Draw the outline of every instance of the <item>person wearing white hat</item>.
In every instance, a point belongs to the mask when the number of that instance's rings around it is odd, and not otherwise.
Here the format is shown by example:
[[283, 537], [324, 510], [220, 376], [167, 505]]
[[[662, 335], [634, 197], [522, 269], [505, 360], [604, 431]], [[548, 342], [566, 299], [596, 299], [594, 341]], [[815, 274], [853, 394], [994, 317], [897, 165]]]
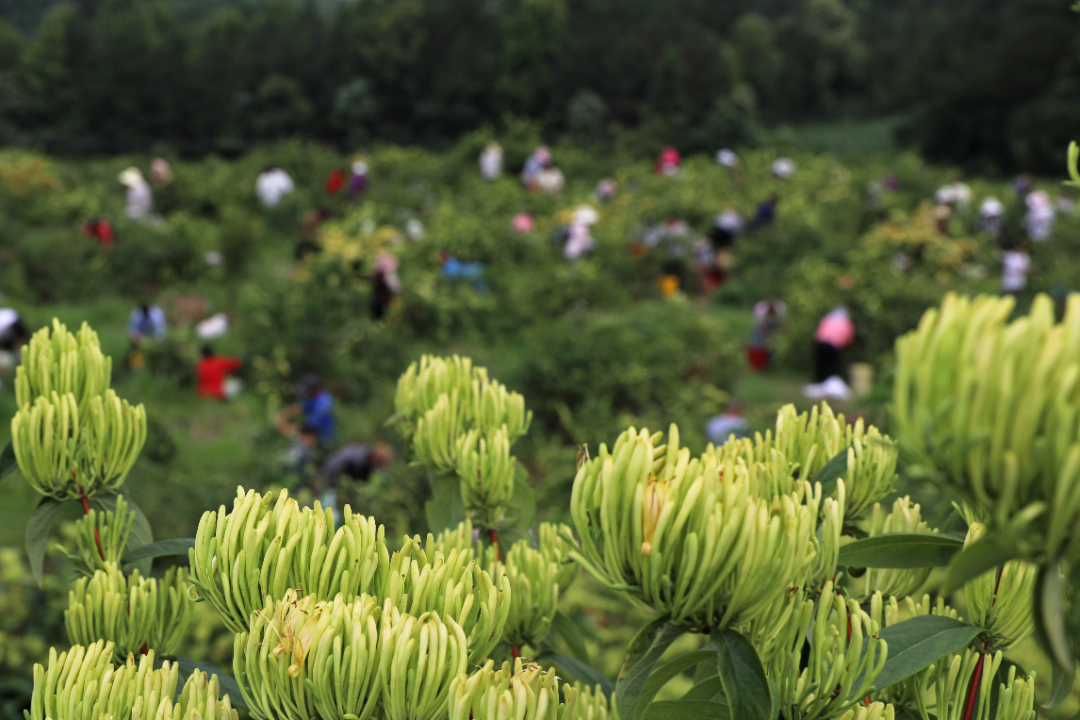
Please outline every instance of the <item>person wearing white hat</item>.
[[127, 193], [125, 213], [128, 218], [138, 220], [146, 219], [150, 217], [153, 207], [153, 196], [151, 188], [138, 169], [134, 167], [129, 167], [119, 174], [119, 182], [127, 188]]
[[730, 149], [726, 148], [719, 150], [716, 154], [716, 162], [722, 166], [733, 170], [738, 164], [738, 157], [736, 153]]
[[291, 177], [281, 168], [271, 166], [263, 170], [256, 179], [255, 191], [263, 205], [269, 208], [276, 207], [284, 196], [293, 192], [295, 187]]
[[990, 237], [995, 239], [999, 238], [1004, 225], [1005, 215], [1005, 209], [1001, 201], [996, 198], [991, 196], [984, 199], [980, 205], [978, 215], [978, 229]]
[[1037, 242], [1049, 241], [1052, 237], [1056, 216], [1056, 212], [1048, 194], [1042, 190], [1035, 190], [1027, 195], [1025, 202], [1028, 212], [1024, 220], [1025, 227], [1030, 240]]
[[496, 142], [490, 142], [481, 153], [479, 159], [479, 164], [482, 178], [487, 181], [492, 181], [496, 180], [501, 176], [503, 164], [503, 151], [500, 145]]
[[362, 160], [354, 161], [351, 167], [350, 180], [350, 201], [354, 202], [358, 200], [367, 189], [368, 181], [368, 164]]
[[782, 157], [775, 160], [772, 164], [772, 172], [774, 176], [780, 179], [789, 179], [793, 174], [796, 167], [794, 161], [786, 157]]

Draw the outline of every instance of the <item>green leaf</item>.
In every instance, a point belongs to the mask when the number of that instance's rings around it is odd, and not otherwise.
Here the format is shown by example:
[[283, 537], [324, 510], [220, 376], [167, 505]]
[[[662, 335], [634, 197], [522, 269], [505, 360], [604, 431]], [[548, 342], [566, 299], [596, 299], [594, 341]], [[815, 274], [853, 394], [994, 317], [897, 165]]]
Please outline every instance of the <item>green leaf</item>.
[[513, 516], [513, 521], [520, 526], [527, 528], [531, 526], [535, 517], [537, 505], [535, 493], [528, 482], [528, 474], [520, 463], [517, 463], [512, 495], [509, 504], [509, 515]]
[[185, 683], [197, 668], [209, 676], [217, 676], [221, 695], [228, 695], [233, 707], [248, 709], [246, 703], [236, 680], [208, 662], [198, 662], [183, 657], [177, 659], [178, 673], [177, 694], [181, 692]]
[[15, 471], [18, 467], [12, 442], [8, 442], [0, 452], [0, 480]]
[[579, 627], [571, 618], [561, 611], [556, 611], [552, 623], [552, 627], [565, 642], [575, 657], [582, 662], [587, 664], [591, 662], [588, 651], [582, 636], [582, 631]]
[[731, 716], [727, 704], [720, 702], [682, 699], [682, 700], [656, 702], [649, 706], [644, 720], [725, 720]]
[[1066, 672], [1055, 662], [1051, 663], [1052, 671], [1052, 688], [1050, 697], [1044, 702], [1040, 704], [1040, 707], [1050, 709], [1058, 706], [1068, 697], [1071, 691], [1074, 681], [1075, 674]]
[[1036, 586], [1036, 604], [1035, 621], [1037, 637], [1055, 666], [1068, 675], [1072, 675], [1074, 664], [1071, 643], [1066, 627], [1062, 578], [1057, 564], [1053, 563], [1043, 567], [1040, 571]]
[[645, 717], [647, 708], [657, 694], [669, 681], [689, 668], [707, 661], [715, 661], [716, 655], [715, 651], [709, 650], [701, 650], [680, 656], [655, 669], [649, 676], [645, 682], [636, 703], [635, 710], [632, 720], [641, 720]]
[[[713, 676], [698, 682], [683, 696], [682, 700], [712, 700], [723, 693], [723, 687], [718, 675]], [[699, 669], [706, 666], [699, 665]]]
[[661, 617], [651, 622], [640, 631], [630, 643], [615, 691], [615, 701], [619, 717], [628, 719], [633, 717], [638, 698], [655, 664], [673, 642], [685, 632], [682, 628], [667, 624], [669, 618]]
[[959, 589], [967, 582], [1015, 558], [1016, 553], [1002, 545], [992, 535], [987, 534], [966, 547], [958, 554], [950, 565], [942, 590], [942, 595], [948, 595]]
[[[883, 689], [912, 676], [949, 654], [964, 650], [979, 634], [986, 632], [983, 628], [967, 624], [951, 618], [942, 616], [927, 615], [914, 617], [881, 630], [878, 635], [888, 645], [888, 656], [885, 665], [873, 684], [876, 689]], [[870, 638], [864, 640], [863, 651], [865, 656]], [[854, 683], [857, 688], [861, 683], [861, 678]]]
[[456, 526], [465, 519], [465, 512], [460, 489], [460, 479], [454, 474], [445, 474], [438, 477], [432, 482], [433, 494], [431, 499], [425, 503], [425, 514], [431, 532], [436, 533]]
[[964, 548], [964, 540], [955, 536], [929, 533], [898, 532], [879, 535], [856, 541], [843, 546], [839, 552], [838, 565], [863, 568], [895, 568], [904, 569], [938, 567], [947, 565], [950, 559]]
[[814, 476], [810, 482], [811, 486], [817, 483], [821, 483], [822, 487], [822, 496], [825, 497], [831, 494], [835, 490], [838, 480], [846, 473], [849, 447], [844, 448], [836, 455], [829, 460]]
[[[145, 515], [129, 495], [121, 493], [130, 511], [134, 513], [134, 518], [125, 548], [125, 556], [137, 549], [153, 543], [153, 534], [148, 520]], [[112, 513], [116, 513], [117, 501], [117, 494], [108, 493], [94, 496], [94, 500], [105, 510]], [[135, 562], [134, 566], [143, 577], [148, 576], [152, 566], [152, 557], [146, 557]]]
[[609, 699], [616, 689], [611, 680], [598, 670], [589, 665], [574, 658], [557, 653], [549, 652], [537, 655], [536, 660], [545, 660], [556, 666], [562, 671], [572, 676], [580, 682], [586, 685], [598, 686]]
[[189, 550], [195, 547], [195, 538], [177, 538], [158, 541], [140, 547], [134, 550], [129, 551], [124, 555], [123, 562], [130, 563], [144, 559], [175, 555], [187, 556]]
[[731, 716], [740, 720], [774, 720], [777, 714], [773, 709], [773, 694], [760, 659], [753, 645], [742, 634], [730, 629], [713, 631], [709, 639], [715, 644], [719, 674]]
[[43, 497], [26, 523], [26, 547], [33, 576], [39, 587], [43, 585], [43, 570], [47, 540], [57, 512], [62, 504], [55, 499], [50, 497]]

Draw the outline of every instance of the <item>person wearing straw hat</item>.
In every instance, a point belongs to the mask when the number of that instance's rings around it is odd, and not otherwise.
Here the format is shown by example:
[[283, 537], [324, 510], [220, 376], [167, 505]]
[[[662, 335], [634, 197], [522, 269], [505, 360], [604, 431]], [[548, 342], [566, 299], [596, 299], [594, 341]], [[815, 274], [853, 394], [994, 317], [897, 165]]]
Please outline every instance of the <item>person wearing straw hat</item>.
[[127, 196], [125, 210], [125, 214], [128, 218], [136, 220], [144, 220], [150, 217], [153, 207], [153, 196], [151, 188], [138, 169], [134, 167], [129, 167], [119, 174], [119, 182], [127, 188]]

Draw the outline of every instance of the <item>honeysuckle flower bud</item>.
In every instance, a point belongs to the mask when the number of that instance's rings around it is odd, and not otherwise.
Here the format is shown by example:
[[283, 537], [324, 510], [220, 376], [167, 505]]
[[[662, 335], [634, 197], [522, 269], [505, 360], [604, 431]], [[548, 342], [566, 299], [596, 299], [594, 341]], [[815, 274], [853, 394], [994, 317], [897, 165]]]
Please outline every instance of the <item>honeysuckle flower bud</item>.
[[64, 615], [69, 640], [75, 645], [89, 645], [99, 640], [107, 640], [113, 645], [117, 660], [121, 661], [130, 654], [137, 654], [148, 648], [167, 655], [174, 654], [186, 635], [193, 617], [193, 604], [188, 595], [187, 571], [183, 568], [170, 568], [162, 579], [141, 577], [137, 570], [126, 577], [114, 563], [106, 563], [106, 569], [95, 571], [91, 576], [78, 579], [69, 593], [69, 606]]
[[[965, 584], [965, 594], [972, 623], [988, 629], [990, 636], [990, 649], [1006, 651], [1031, 634], [1034, 629], [1035, 588], [1038, 569], [1037, 565], [1021, 560], [1013, 560], [996, 569], [987, 572]], [[965, 545], [975, 541], [987, 531], [980, 523], [971, 523]]]
[[838, 480], [834, 496], [820, 501], [821, 488], [819, 483], [815, 488], [816, 500], [820, 502], [821, 516], [817, 539], [818, 545], [816, 569], [811, 577], [816, 588], [836, 576], [842, 534], [844, 523], [844, 512], [846, 489], [843, 480]]
[[16, 369], [15, 387], [18, 409], [29, 407], [39, 397], [49, 398], [55, 393], [61, 396], [70, 393], [75, 399], [75, 404], [80, 412], [85, 412], [88, 402], [93, 398], [104, 394], [110, 387], [112, 360], [102, 354], [98, 335], [85, 322], [77, 334], [70, 333], [64, 325], [54, 318], [51, 332], [47, 326], [34, 333], [23, 352], [21, 365]]
[[513, 494], [516, 460], [510, 454], [510, 440], [504, 424], [485, 438], [476, 430], [471, 430], [458, 437], [456, 472], [460, 480], [461, 494], [467, 516], [482, 522], [489, 527], [504, 514]]
[[507, 662], [497, 671], [490, 660], [482, 668], [470, 676], [459, 675], [451, 685], [450, 720], [572, 720], [578, 690], [566, 687], [566, 703], [562, 704], [559, 694], [558, 679], [553, 669], [545, 671], [535, 664], [525, 664], [520, 658], [515, 660], [513, 667]]
[[109, 564], [120, 565], [125, 551], [128, 537], [136, 514], [129, 509], [122, 495], [116, 497], [115, 511], [104, 511], [93, 509], [73, 523], [76, 548], [75, 552], [71, 553], [61, 546], [60, 549], [80, 574], [84, 576], [92, 576], [96, 570], [106, 570]]
[[[804, 599], [797, 615], [792, 615], [786, 628], [786, 633], [778, 638], [781, 651], [770, 653], [766, 671], [778, 688], [781, 716], [789, 719], [832, 718], [859, 702], [868, 694], [887, 659], [887, 643], [876, 637], [880, 627], [853, 599], [846, 599], [827, 581], [817, 602]], [[804, 647], [808, 644], [808, 661], [803, 668]]]
[[580, 567], [569, 555], [576, 550], [576, 545], [570, 541], [573, 537], [571, 529], [564, 524], [542, 523], [539, 526], [539, 539], [538, 550], [546, 561], [558, 564], [558, 573], [557, 580], [560, 592], [565, 592], [580, 575]]
[[432, 556], [424, 550], [418, 537], [407, 538], [402, 548], [391, 556], [386, 583], [379, 588], [379, 599], [388, 601], [399, 610], [417, 616], [433, 611], [461, 626], [467, 637], [470, 663], [476, 663], [491, 652], [503, 634], [511, 608], [512, 594], [510, 581], [506, 578], [487, 572], [473, 558], [473, 551], [454, 548], [446, 556], [434, 546]]
[[511, 547], [502, 563], [496, 559], [497, 548], [488, 546], [485, 566], [497, 582], [506, 581], [510, 588], [510, 608], [503, 634], [503, 641], [513, 646], [530, 645], [537, 646], [548, 634], [556, 612], [560, 589], [558, 582], [560, 566], [557, 562], [548, 560], [524, 540], [520, 540]]
[[115, 491], [123, 482], [138, 456], [146, 440], [146, 418], [143, 406], [132, 407], [127, 401], [121, 401], [111, 389], [87, 399], [81, 409], [75, 395], [70, 393], [39, 396], [18, 411], [12, 421], [12, 444], [19, 467], [26, 480], [41, 494], [61, 501]]
[[238, 720], [228, 695], [219, 698], [219, 688], [216, 676], [208, 681], [205, 674], [197, 670], [188, 679], [174, 704], [179, 668], [167, 660], [156, 670], [153, 650], [137, 658], [131, 654], [118, 668], [112, 665], [114, 650], [111, 643], [100, 641], [87, 646], [76, 645], [61, 654], [51, 647], [47, 667], [37, 663], [33, 668], [34, 684], [30, 709], [23, 712], [27, 720], [111, 720], [120, 718], [164, 720]]
[[863, 705], [849, 710], [840, 716], [838, 720], [894, 720], [895, 712], [893, 705], [875, 702], [869, 705]]
[[[919, 691], [919, 710], [925, 713], [928, 703], [925, 698], [932, 697], [937, 717], [949, 720], [962, 720], [974, 675], [979, 670], [978, 690], [970, 720], [989, 720], [992, 716], [1000, 720], [1033, 720], [1036, 716], [1034, 708], [1034, 674], [1030, 677], [1016, 677], [1016, 666], [1009, 667], [1006, 684], [996, 679], [1003, 657], [1001, 652], [983, 654], [976, 650], [968, 649], [962, 653], [949, 655], [915, 677], [915, 684]], [[994, 685], [999, 685], [996, 707], [992, 707]]]
[[583, 686], [576, 683], [573, 687], [577, 691], [577, 695], [570, 720], [617, 720], [618, 715], [614, 703], [608, 699], [599, 686]]
[[917, 329], [897, 340], [894, 398], [890, 414], [903, 448], [914, 461], [987, 511], [988, 521], [1000, 541], [1034, 560], [1080, 557], [1080, 492], [1080, 403], [1080, 297], [1069, 297], [1062, 322], [1056, 324], [1053, 300], [1043, 294], [1035, 298], [1029, 314], [1009, 322], [1014, 299], [980, 296], [973, 299], [949, 294], [940, 307], [926, 311]]
[[382, 689], [382, 715], [385, 720], [441, 720], [447, 716], [450, 688], [453, 680], [466, 673], [468, 652], [465, 634], [460, 626], [449, 618], [441, 619], [437, 612], [426, 613], [417, 618], [397, 611], [389, 602], [384, 606], [379, 637], [379, 678]]
[[815, 537], [818, 502], [806, 483], [797, 484], [796, 492], [767, 499], [758, 496], [742, 459], [727, 457], [722, 463], [714, 452], [692, 460], [688, 450], [679, 448], [678, 430], [672, 425], [667, 446], [657, 446], [660, 437], [631, 429], [620, 436], [611, 452], [602, 444], [597, 457], [581, 464], [574, 483], [571, 502], [572, 517], [581, 542], [581, 553], [574, 556], [590, 573], [610, 587], [624, 591], [637, 602], [670, 616], [673, 623], [692, 629], [707, 630], [748, 624], [767, 611], [775, 601], [808, 572], [816, 554]]
[[389, 573], [389, 558], [382, 526], [376, 526], [372, 518], [353, 514], [349, 506], [344, 506], [342, 526], [336, 527], [332, 511], [316, 502], [314, 508], [301, 508], [283, 489], [274, 501], [272, 493], [262, 495], [239, 488], [230, 513], [223, 505], [217, 512], [205, 512], [198, 527], [195, 547], [189, 551], [191, 582], [198, 590], [199, 599], [210, 602], [233, 633], [246, 630], [251, 613], [262, 610], [265, 597], [282, 598], [290, 588], [326, 601], [342, 592], [347, 603], [362, 593], [374, 594], [386, 583]]
[[[858, 596], [868, 597], [876, 591], [887, 597], [905, 597], [918, 590], [928, 578], [932, 568], [894, 569], [868, 568], [863, 577], [854, 581]], [[878, 503], [874, 503], [866, 528], [868, 536], [872, 537], [887, 533], [926, 533], [933, 532], [926, 522], [922, 521], [920, 505], [912, 503], [909, 496], [904, 496], [893, 503], [889, 512]]]

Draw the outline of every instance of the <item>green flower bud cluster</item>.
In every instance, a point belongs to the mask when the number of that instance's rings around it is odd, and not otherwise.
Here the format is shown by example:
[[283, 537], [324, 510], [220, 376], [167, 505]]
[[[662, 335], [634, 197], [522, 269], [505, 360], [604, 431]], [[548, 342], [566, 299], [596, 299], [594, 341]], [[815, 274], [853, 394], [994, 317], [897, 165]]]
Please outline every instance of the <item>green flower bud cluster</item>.
[[312, 595], [302, 598], [290, 590], [280, 602], [268, 597], [264, 610], [253, 615], [250, 631], [237, 634], [234, 649], [234, 671], [253, 716], [267, 720], [292, 720], [381, 717], [385, 720], [431, 720], [446, 717], [453, 682], [468, 671], [467, 639], [461, 626], [433, 611], [417, 617], [396, 610], [389, 599], [381, 609], [372, 596], [362, 595], [347, 603], [340, 594], [331, 601], [319, 601]]
[[471, 676], [459, 675], [451, 685], [450, 720], [570, 720], [575, 717], [576, 688], [565, 688], [566, 700], [565, 705], [560, 701], [559, 682], [554, 670], [543, 670], [535, 664], [526, 664], [518, 657], [512, 666], [506, 662], [499, 670], [495, 670], [493, 661], [489, 661]]
[[569, 720], [617, 720], [618, 716], [614, 702], [610, 701], [599, 686], [582, 686], [576, 683], [573, 687], [577, 692], [577, 697]]
[[825, 402], [800, 415], [793, 405], [784, 406], [777, 415], [775, 430], [755, 434], [754, 438], [732, 439], [714, 451], [722, 457], [733, 456], [743, 459], [762, 495], [769, 497], [792, 493], [798, 479], [809, 481], [833, 458], [847, 448], [847, 464], [842, 476], [847, 490], [844, 517], [858, 518], [874, 503], [890, 493], [896, 480], [897, 451], [892, 441], [873, 426], [865, 426], [861, 418], [850, 425], [843, 414], [836, 415]]
[[69, 606], [64, 615], [68, 637], [72, 644], [89, 645], [99, 640], [106, 640], [112, 644], [118, 661], [149, 648], [167, 655], [174, 655], [189, 630], [193, 616], [193, 603], [188, 597], [187, 571], [183, 568], [171, 568], [162, 579], [141, 577], [136, 569], [130, 576], [125, 576], [114, 563], [106, 563], [106, 570], [98, 570], [91, 576], [78, 579], [69, 593]]
[[72, 524], [76, 550], [72, 553], [60, 545], [60, 549], [81, 576], [92, 576], [96, 570], [107, 570], [110, 565], [121, 565], [129, 534], [136, 515], [129, 508], [122, 495], [117, 495], [115, 512], [92, 509]]
[[54, 320], [52, 336], [47, 328], [35, 333], [26, 349], [23, 364], [17, 369], [16, 386], [18, 410], [12, 421], [12, 444], [19, 467], [27, 481], [41, 494], [62, 501], [116, 490], [123, 482], [138, 456], [146, 440], [146, 418], [143, 406], [133, 407], [109, 388], [111, 361], [102, 355], [97, 336], [85, 323], [77, 336], [71, 335], [63, 325]]
[[663, 435], [630, 429], [620, 436], [611, 451], [602, 443], [597, 457], [580, 465], [572, 490], [571, 509], [582, 550], [574, 556], [593, 576], [642, 604], [670, 616], [673, 623], [690, 629], [705, 630], [744, 625], [769, 611], [775, 602], [810, 572], [816, 555], [815, 537], [820, 495], [812, 494], [808, 482], [795, 483], [795, 492], [764, 498], [741, 458], [725, 457], [722, 463], [716, 452], [692, 459], [688, 450], [679, 448], [678, 429], [672, 425], [667, 445], [657, 445]]
[[378, 589], [378, 597], [385, 600], [398, 610], [418, 617], [429, 612], [438, 612], [442, 617], [454, 620], [464, 631], [468, 639], [469, 662], [476, 663], [491, 652], [505, 632], [514, 597], [511, 580], [485, 570], [475, 561], [473, 549], [452, 549], [444, 555], [436, 538], [428, 535], [429, 552], [422, 549], [419, 537], [407, 538], [401, 550], [394, 553], [391, 559], [387, 582]]
[[[1021, 560], [1012, 560], [995, 570], [989, 571], [965, 584], [965, 594], [972, 622], [989, 630], [991, 649], [1006, 651], [1030, 635], [1034, 629], [1035, 588], [1038, 569], [1037, 565]], [[986, 533], [985, 527], [978, 523], [971, 523], [964, 545], [970, 544]]]
[[571, 554], [577, 550], [576, 544], [572, 542], [573, 538], [571, 529], [564, 524], [543, 523], [539, 524], [539, 539], [538, 550], [547, 562], [558, 564], [557, 582], [561, 592], [566, 591], [576, 580], [580, 575], [580, 566], [572, 560]]
[[239, 488], [230, 513], [222, 505], [217, 512], [206, 512], [201, 519], [194, 548], [189, 551], [192, 584], [198, 589], [199, 599], [210, 602], [233, 632], [246, 631], [250, 616], [263, 608], [266, 596], [281, 598], [288, 589], [299, 589], [327, 601], [342, 592], [347, 602], [363, 593], [375, 594], [387, 581], [390, 563], [382, 526], [377, 528], [372, 518], [356, 515], [346, 505], [342, 526], [336, 528], [332, 512], [315, 504], [315, 508], [302, 508], [283, 490], [274, 501], [271, 492], [264, 495]]
[[[887, 658], [887, 643], [877, 637], [880, 627], [882, 600], [880, 595], [873, 596], [871, 615], [862, 610], [857, 600], [846, 599], [827, 581], [817, 602], [807, 599], [797, 605], [797, 612], [791, 613], [773, 641], [773, 649], [766, 670], [779, 692], [781, 716], [790, 720], [809, 720], [820, 717], [833, 718], [857, 703], [869, 693]], [[804, 668], [803, 653], [808, 643], [809, 656]]]
[[[927, 581], [932, 568], [898, 569], [879, 569], [871, 568], [866, 570], [865, 575], [854, 583], [861, 592], [861, 597], [870, 597], [873, 593], [878, 592], [887, 597], [905, 597], [918, 590]], [[933, 532], [922, 518], [920, 505], [912, 503], [909, 496], [896, 499], [889, 513], [878, 503], [874, 503], [866, 528], [868, 536], [872, 537], [887, 533], [926, 533]]]
[[473, 367], [470, 359], [457, 356], [447, 359], [424, 355], [418, 365], [414, 362], [399, 380], [395, 400], [396, 415], [388, 422], [396, 424], [419, 463], [443, 474], [456, 474], [459, 478], [466, 515], [490, 527], [501, 517], [513, 494], [515, 459], [509, 454], [512, 443], [527, 431], [533, 414], [526, 412], [521, 394], [509, 392], [502, 384], [490, 380], [484, 368]]
[[814, 486], [815, 500], [821, 507], [819, 526], [817, 537], [817, 548], [816, 569], [811, 576], [809, 584], [819, 588], [826, 582], [834, 578], [837, 572], [841, 542], [844, 525], [844, 511], [846, 495], [846, 486], [843, 480], [837, 480], [835, 497], [829, 497], [822, 500], [820, 496], [822, 491], [820, 483]]
[[986, 510], [998, 537], [1031, 559], [1080, 558], [1080, 533], [1074, 532], [1080, 521], [1080, 298], [1069, 298], [1062, 323], [1055, 323], [1054, 301], [1044, 295], [1037, 296], [1028, 315], [1008, 323], [1014, 299], [979, 296], [974, 299], [948, 294], [940, 308], [926, 311], [916, 330], [898, 339], [892, 420], [906, 454]]
[[77, 645], [58, 655], [55, 648], [51, 648], [47, 668], [38, 663], [33, 668], [34, 685], [30, 709], [23, 712], [26, 720], [195, 720], [238, 720], [228, 695], [220, 696], [216, 675], [208, 681], [204, 672], [196, 671], [190, 676], [175, 703], [179, 667], [167, 661], [158, 669], [154, 669], [154, 651], [138, 657], [129, 656], [124, 664], [114, 668], [112, 661], [114, 650], [112, 644], [101, 641], [85, 646]]
[[558, 579], [560, 567], [558, 562], [550, 561], [539, 551], [529, 546], [527, 540], [520, 540], [511, 547], [503, 563], [497, 560], [497, 547], [489, 546], [486, 552], [486, 568], [497, 581], [506, 580], [510, 588], [510, 608], [503, 636], [504, 641], [513, 646], [528, 644], [535, 646], [548, 635], [556, 612], [560, 589]]
[[51, 333], [48, 327], [38, 330], [23, 349], [21, 365], [16, 369], [15, 387], [17, 404], [20, 409], [31, 406], [38, 397], [50, 397], [54, 392], [61, 396], [71, 393], [80, 412], [84, 412], [91, 399], [102, 395], [110, 388], [112, 361], [101, 352], [98, 335], [85, 322], [77, 334], [70, 333], [64, 325], [54, 318]]
[[838, 718], [838, 720], [894, 720], [895, 716], [895, 710], [892, 705], [879, 702], [874, 702], [869, 705], [865, 705], [850, 709]]

